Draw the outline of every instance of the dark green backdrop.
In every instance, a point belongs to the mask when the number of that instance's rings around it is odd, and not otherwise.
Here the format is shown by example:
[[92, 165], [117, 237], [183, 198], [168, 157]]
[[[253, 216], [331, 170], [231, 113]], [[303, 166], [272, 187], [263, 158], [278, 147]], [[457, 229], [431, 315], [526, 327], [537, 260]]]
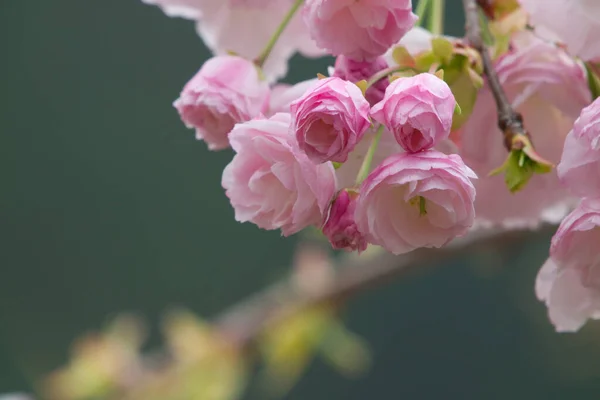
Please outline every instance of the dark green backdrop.
[[[87, 330], [98, 329], [109, 315], [125, 310], [139, 312], [153, 322], [169, 306], [184, 305], [207, 317], [284, 274], [295, 241], [234, 222], [232, 211], [220, 187], [221, 170], [231, 157], [230, 152], [211, 153], [183, 127], [171, 105], [182, 86], [208, 56], [190, 21], [168, 19], [159, 10], [134, 0], [0, 0], [0, 112], [2, 193], [0, 197], [2, 258], [0, 281], [0, 392], [30, 389], [32, 380], [65, 361], [69, 342]], [[548, 247], [545, 237], [497, 257], [477, 257], [428, 270], [352, 301], [348, 314], [349, 325], [373, 344], [375, 367], [361, 380], [347, 381], [317, 362], [289, 398], [334, 399], [395, 398], [404, 399], [600, 399], [599, 329], [589, 326], [579, 335], [556, 335], [547, 321], [544, 309], [533, 296], [533, 279]], [[295, 59], [290, 79], [299, 80], [324, 71], [330, 60], [311, 62]], [[457, 0], [447, 1], [452, 34], [462, 32]]]

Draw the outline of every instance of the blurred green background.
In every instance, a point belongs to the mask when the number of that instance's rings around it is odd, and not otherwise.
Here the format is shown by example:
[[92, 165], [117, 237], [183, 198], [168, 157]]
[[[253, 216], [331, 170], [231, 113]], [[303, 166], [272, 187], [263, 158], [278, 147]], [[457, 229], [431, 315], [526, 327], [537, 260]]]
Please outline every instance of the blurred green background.
[[[67, 361], [69, 344], [86, 331], [98, 329], [110, 317], [121, 311], [132, 311], [146, 317], [154, 328], [150, 343], [158, 343], [157, 320], [171, 306], [185, 306], [207, 317], [286, 274], [295, 239], [282, 239], [277, 232], [264, 232], [249, 224], [238, 224], [220, 185], [221, 171], [231, 157], [230, 151], [211, 153], [181, 124], [171, 102], [208, 56], [191, 22], [165, 17], [158, 9], [134, 0], [0, 0], [0, 43], [1, 59], [0, 120], [2, 157], [1, 238], [3, 258], [0, 281], [0, 392], [32, 390], [34, 380]], [[547, 252], [548, 237], [539, 237], [503, 254], [480, 254], [417, 273], [353, 300], [346, 311], [348, 325], [372, 344], [374, 367], [359, 380], [347, 380], [317, 361], [290, 394], [289, 399], [354, 399], [377, 398], [431, 399], [600, 399], [600, 330], [592, 324], [576, 335], [555, 334], [533, 292], [534, 277]], [[308, 61], [294, 58], [288, 80], [297, 81], [325, 71], [331, 60]], [[459, 36], [463, 30], [459, 0], [448, 0], [448, 32]], [[251, 390], [248, 398], [262, 398], [260, 393]]]

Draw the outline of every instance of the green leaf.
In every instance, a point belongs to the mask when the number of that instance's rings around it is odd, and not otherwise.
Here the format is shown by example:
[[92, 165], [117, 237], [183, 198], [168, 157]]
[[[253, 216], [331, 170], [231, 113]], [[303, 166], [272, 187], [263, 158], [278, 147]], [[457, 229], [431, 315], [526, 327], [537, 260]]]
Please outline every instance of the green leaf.
[[444, 63], [448, 63], [451, 59], [454, 51], [454, 47], [450, 41], [442, 37], [436, 37], [431, 40], [432, 46], [432, 51], [434, 55], [438, 57], [438, 59]]
[[538, 162], [532, 159], [522, 150], [512, 150], [509, 154], [505, 162], [499, 167], [493, 170], [489, 174], [489, 176], [497, 175], [504, 172], [505, 182], [507, 187], [512, 194], [520, 190], [525, 186], [535, 173], [540, 174], [547, 173], [552, 170], [552, 165], [546, 163]]
[[434, 53], [432, 52], [426, 52], [418, 55], [415, 59], [415, 66], [417, 70], [422, 71], [428, 71], [430, 68], [434, 63], [438, 63], [438, 59]]
[[414, 66], [415, 62], [413, 57], [407, 49], [403, 46], [395, 46], [392, 52], [392, 57], [395, 62], [400, 66]]

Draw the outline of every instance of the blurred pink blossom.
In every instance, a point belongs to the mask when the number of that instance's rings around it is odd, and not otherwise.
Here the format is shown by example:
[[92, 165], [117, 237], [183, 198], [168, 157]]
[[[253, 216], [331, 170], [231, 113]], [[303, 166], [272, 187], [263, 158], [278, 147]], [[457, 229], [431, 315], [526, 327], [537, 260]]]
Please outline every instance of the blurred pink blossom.
[[560, 164], [557, 167], [558, 175], [562, 183], [575, 195], [579, 197], [600, 197], [600, 97], [584, 109], [567, 136]]
[[373, 119], [385, 125], [394, 135], [399, 144], [408, 152], [416, 152], [428, 149], [433, 147], [443, 140], [448, 138], [450, 131], [456, 102], [450, 89], [446, 83], [435, 75], [427, 73], [423, 73], [412, 77], [398, 78], [387, 88], [384, 99], [372, 107], [371, 114]]
[[367, 243], [363, 235], [358, 229], [354, 218], [354, 214], [356, 207], [356, 193], [343, 190], [338, 193], [336, 198], [331, 205], [322, 229], [323, 233], [328, 239], [333, 249], [357, 250], [361, 252], [367, 249]]
[[300, 149], [307, 154], [310, 159], [318, 163], [329, 161], [344, 162], [371, 124], [369, 117], [370, 106], [359, 88], [355, 84], [335, 77], [320, 80], [299, 98], [291, 104], [290, 108], [292, 115], [292, 131], [295, 135]]
[[549, 258], [538, 273], [535, 290], [538, 298], [546, 303], [550, 319], [558, 332], [569, 332], [576, 331], [584, 325], [587, 319], [600, 319], [600, 257], [598, 251], [598, 243], [600, 243], [600, 199], [584, 199], [575, 210], [564, 219], [553, 238]]
[[[252, 60], [258, 57], [287, 13], [292, 7], [294, 0], [141, 0], [147, 3], [159, 6], [167, 15], [187, 18], [197, 21], [197, 30], [207, 47], [216, 54], [224, 54], [232, 52], [245, 58]], [[325, 54], [323, 50], [319, 49], [311, 38], [308, 29], [298, 12], [284, 31], [263, 67], [269, 81], [273, 81], [286, 75], [287, 69], [287, 61], [298, 51], [309, 57], [317, 57]]]
[[226, 55], [214, 57], [205, 62], [201, 69], [185, 86], [179, 98], [174, 102], [174, 106], [178, 111], [182, 120], [188, 128], [195, 128], [197, 138], [205, 141], [211, 150], [219, 150], [229, 147], [228, 134], [233, 128], [235, 123], [247, 121], [266, 111], [269, 97], [269, 88], [266, 81], [261, 80], [256, 66], [251, 62], [239, 57]]
[[236, 125], [230, 135], [230, 142], [236, 154], [223, 173], [222, 184], [235, 211], [235, 219], [240, 222], [251, 222], [264, 229], [281, 229], [283, 236], [289, 236], [311, 225], [320, 226], [336, 188], [336, 181], [334, 169], [331, 163], [315, 164], [308, 159], [306, 155], [296, 149], [289, 131], [290, 125], [290, 114], [280, 113], [268, 119], [257, 119]]
[[530, 22], [535, 28], [535, 32], [546, 39], [564, 43], [570, 52], [586, 61], [595, 60], [600, 62], [600, 47], [597, 40], [600, 35], [600, 2], [596, 0], [572, 0], [560, 1], [520, 0], [521, 5], [530, 14]]
[[391, 156], [375, 169], [360, 186], [355, 215], [357, 225], [359, 230], [364, 233], [369, 243], [378, 245], [395, 254], [401, 254], [423, 247], [441, 247], [456, 237], [465, 234], [472, 225], [475, 215], [473, 203], [476, 192], [470, 179], [476, 179], [474, 172], [466, 166], [458, 155], [446, 155], [434, 150], [429, 150], [413, 154], [403, 153]]
[[[580, 112], [591, 100], [583, 67], [554, 45], [540, 39], [530, 32], [515, 33], [511, 44], [513, 49], [494, 62], [500, 80], [513, 106], [523, 117], [525, 127], [531, 135], [535, 148], [540, 155], [554, 163], [558, 163], [566, 136]], [[508, 154], [503, 142], [503, 134], [497, 126], [497, 112], [492, 93], [485, 85], [479, 92], [471, 117], [457, 134], [460, 153], [468, 165], [481, 177], [475, 184], [477, 191], [476, 207], [478, 219], [483, 222], [512, 227], [536, 226], [541, 221], [558, 223], [573, 205], [573, 200], [561, 186], [555, 171], [543, 175], [535, 174], [523, 189], [515, 193], [509, 193], [502, 175], [488, 176], [491, 171], [503, 164]]]
[[313, 38], [319, 47], [327, 50], [335, 56], [344, 55], [357, 61], [369, 60], [384, 54], [390, 46], [399, 41], [402, 36], [412, 28], [418, 17], [412, 13], [412, 0], [307, 0], [303, 13], [305, 21]]

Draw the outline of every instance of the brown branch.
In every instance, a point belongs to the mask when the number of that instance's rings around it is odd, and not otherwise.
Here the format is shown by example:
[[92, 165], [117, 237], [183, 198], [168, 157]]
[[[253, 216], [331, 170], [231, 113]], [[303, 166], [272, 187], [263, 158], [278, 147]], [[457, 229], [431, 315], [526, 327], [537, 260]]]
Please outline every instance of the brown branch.
[[493, 65], [488, 49], [483, 40], [479, 18], [478, 3], [487, 4], [482, 0], [463, 0], [463, 5], [465, 12], [466, 26], [465, 24], [466, 38], [470, 45], [480, 53], [487, 81], [496, 103], [498, 115], [498, 126], [504, 134], [504, 144], [508, 151], [521, 149], [522, 143], [520, 140], [513, 144], [513, 138], [518, 135], [522, 135], [531, 140], [530, 136], [524, 127], [521, 114], [514, 110], [503, 89]]
[[[228, 339], [243, 348], [252, 345], [257, 337], [268, 327], [305, 308], [326, 303], [339, 304], [352, 297], [374, 287], [405, 275], [416, 269], [421, 269], [429, 265], [453, 259], [478, 251], [502, 251], [514, 244], [527, 242], [526, 238], [532, 231], [510, 231], [476, 230], [464, 237], [457, 239], [442, 249], [420, 249], [401, 256], [395, 256], [383, 251], [371, 255], [355, 256], [348, 256], [342, 259], [334, 275], [326, 286], [303, 292], [292, 279], [278, 283], [234, 306], [223, 314], [215, 321], [217, 329]], [[544, 233], [551, 233], [555, 227], [549, 225], [542, 228]]]

